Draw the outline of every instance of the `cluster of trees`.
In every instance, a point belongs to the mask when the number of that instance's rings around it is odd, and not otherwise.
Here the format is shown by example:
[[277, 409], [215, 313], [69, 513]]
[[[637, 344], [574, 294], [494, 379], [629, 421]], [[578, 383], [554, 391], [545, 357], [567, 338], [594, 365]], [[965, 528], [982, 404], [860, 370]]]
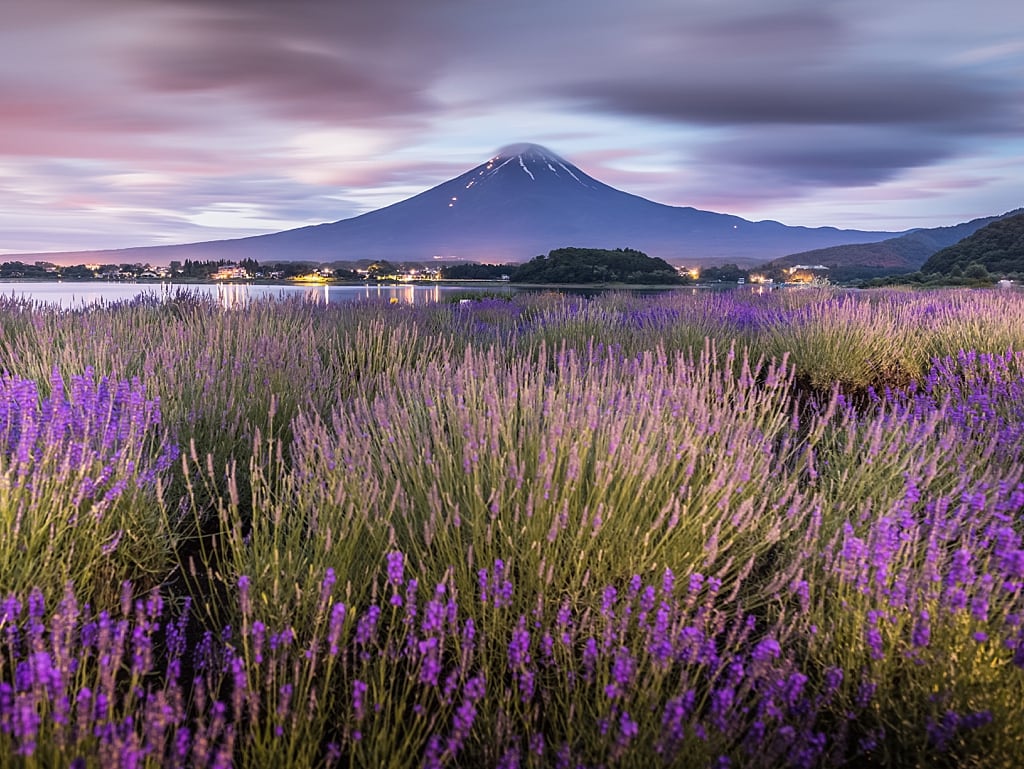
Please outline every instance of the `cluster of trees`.
[[36, 262], [32, 264], [26, 264], [19, 261], [10, 261], [0, 264], [0, 279], [85, 279], [115, 277], [126, 275], [138, 276], [150, 268], [140, 264], [105, 264], [95, 268], [80, 265], [62, 266], [47, 262]]
[[[500, 264], [496, 265], [472, 263], [448, 265], [441, 269], [442, 278], [453, 280], [507, 280], [526, 283], [583, 283], [686, 284], [692, 282], [688, 276], [679, 274], [677, 270], [660, 258], [654, 258], [634, 249], [611, 249], [561, 248], [522, 264]], [[734, 283], [748, 278], [748, 271], [732, 263], [703, 268], [700, 272], [700, 282]], [[779, 270], [780, 281], [785, 277]]]
[[654, 258], [634, 249], [621, 249], [561, 248], [539, 256], [523, 264], [488, 265], [472, 264], [451, 265], [442, 268], [442, 277], [449, 279], [500, 279], [507, 275], [511, 281], [526, 283], [553, 283], [576, 284], [604, 283], [645, 284], [681, 284], [687, 282], [674, 268], [662, 259]]
[[539, 256], [518, 267], [510, 277], [512, 281], [528, 283], [570, 283], [575, 284], [598, 283], [652, 284], [681, 284], [687, 281], [669, 264], [660, 258], [654, 258], [634, 249], [617, 249], [561, 248]]
[[30, 265], [22, 263], [18, 261], [11, 261], [0, 264], [0, 279], [23, 278], [44, 278], [53, 277], [55, 270], [40, 263]]
[[981, 287], [993, 285], [996, 280], [1002, 277], [1008, 277], [1018, 279], [1024, 278], [1024, 273], [994, 276], [982, 265], [976, 263], [971, 265], [965, 270], [954, 269], [950, 274], [916, 271], [911, 273], [878, 277], [855, 284], [866, 288], [901, 285], [929, 287], [961, 286], [968, 287]]

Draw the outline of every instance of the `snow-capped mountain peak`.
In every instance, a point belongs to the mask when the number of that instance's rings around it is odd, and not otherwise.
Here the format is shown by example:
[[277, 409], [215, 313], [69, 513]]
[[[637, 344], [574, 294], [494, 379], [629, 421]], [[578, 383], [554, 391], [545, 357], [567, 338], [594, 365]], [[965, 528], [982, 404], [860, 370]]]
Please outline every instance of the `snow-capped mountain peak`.
[[568, 181], [592, 189], [597, 188], [597, 183], [587, 175], [552, 151], [538, 144], [526, 143], [517, 143], [503, 147], [484, 164], [473, 170], [478, 182], [487, 179], [504, 170], [510, 170], [518, 174], [522, 174], [531, 181], [542, 181], [553, 176], [562, 181]]

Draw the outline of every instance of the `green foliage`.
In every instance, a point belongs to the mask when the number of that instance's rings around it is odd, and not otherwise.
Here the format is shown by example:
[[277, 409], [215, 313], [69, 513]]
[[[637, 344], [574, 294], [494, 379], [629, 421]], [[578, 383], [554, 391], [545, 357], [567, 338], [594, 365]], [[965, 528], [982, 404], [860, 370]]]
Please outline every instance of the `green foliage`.
[[333, 276], [336, 280], [351, 281], [356, 281], [361, 279], [361, 276], [356, 272], [352, 270], [343, 268], [335, 268], [333, 271]]
[[1024, 213], [995, 221], [954, 245], [934, 253], [922, 267], [922, 272], [951, 274], [958, 268], [966, 278], [980, 280], [988, 278], [988, 274], [1002, 275], [1024, 272]]
[[29, 264], [24, 264], [19, 261], [11, 261], [0, 264], [0, 278], [5, 279], [16, 279], [27, 278], [40, 279], [53, 278], [53, 274], [49, 272], [42, 266]]
[[681, 284], [685, 282], [671, 265], [659, 258], [652, 258], [639, 251], [631, 249], [614, 249], [563, 248], [551, 251], [548, 255], [541, 255], [518, 267], [510, 276], [513, 281], [523, 283], [582, 284], [597, 283], [654, 284]]
[[747, 276], [747, 272], [741, 269], [735, 264], [728, 263], [720, 266], [710, 267], [702, 269], [700, 275], [701, 282], [714, 282], [718, 281], [731, 283], [735, 283], [741, 279], [745, 280]]

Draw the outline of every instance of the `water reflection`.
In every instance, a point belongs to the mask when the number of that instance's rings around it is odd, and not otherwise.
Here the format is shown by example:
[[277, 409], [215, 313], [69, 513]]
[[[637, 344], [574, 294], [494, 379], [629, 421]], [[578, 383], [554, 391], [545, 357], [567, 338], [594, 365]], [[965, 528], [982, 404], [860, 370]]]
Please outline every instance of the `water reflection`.
[[164, 302], [182, 294], [212, 297], [224, 309], [235, 309], [257, 300], [295, 298], [321, 305], [368, 301], [407, 305], [419, 305], [441, 302], [449, 295], [473, 290], [465, 287], [428, 284], [332, 285], [326, 284], [313, 286], [230, 283], [207, 284], [72, 282], [53, 281], [49, 282], [0, 282], [0, 295], [59, 307], [63, 309], [77, 309], [92, 305], [130, 301], [141, 296], [152, 296]]
[[418, 305], [441, 302], [444, 294], [464, 289], [449, 286], [443, 287], [436, 284], [408, 284], [396, 285], [384, 284], [360, 286], [332, 286], [328, 284], [314, 287], [302, 286], [272, 286], [245, 284], [222, 284], [215, 286], [218, 303], [226, 309], [238, 308], [254, 300], [271, 298], [280, 299], [296, 297], [314, 304], [348, 303], [361, 300], [393, 304]]
[[[441, 302], [457, 297], [553, 291], [588, 298], [603, 295], [608, 289], [593, 287], [519, 287], [489, 284], [484, 286], [413, 283], [361, 285], [280, 285], [232, 283], [191, 284], [169, 283], [69, 282], [0, 282], [0, 297], [11, 297], [56, 306], [62, 309], [77, 309], [96, 304], [108, 304], [129, 301], [141, 296], [150, 296], [165, 302], [181, 294], [210, 297], [226, 309], [240, 308], [253, 301], [296, 298], [316, 304], [339, 304], [364, 301], [398, 305], [422, 305]], [[703, 286], [680, 289], [614, 289], [640, 295], [656, 295], [668, 290], [698, 292], [720, 288]], [[739, 287], [744, 288], [765, 291], [759, 287]], [[721, 286], [723, 290], [737, 287]]]
[[216, 287], [218, 304], [225, 309], [234, 309], [243, 306], [248, 303], [249, 299], [248, 286], [241, 284], [218, 284]]

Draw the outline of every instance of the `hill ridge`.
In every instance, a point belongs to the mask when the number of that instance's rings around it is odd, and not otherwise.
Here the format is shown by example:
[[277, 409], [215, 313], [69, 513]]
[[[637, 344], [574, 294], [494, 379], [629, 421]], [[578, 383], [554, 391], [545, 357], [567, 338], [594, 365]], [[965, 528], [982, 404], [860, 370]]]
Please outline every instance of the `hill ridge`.
[[992, 223], [1024, 211], [1024, 209], [1017, 209], [999, 215], [974, 219], [953, 225], [930, 228], [917, 228], [896, 237], [872, 242], [848, 244], [794, 253], [771, 261], [762, 269], [774, 269], [801, 264], [821, 264], [830, 268], [832, 278], [839, 280], [873, 277], [920, 270], [933, 254], [960, 241]]
[[1019, 209], [989, 223], [952, 245], [933, 253], [921, 268], [921, 272], [950, 274], [965, 273], [975, 264], [982, 266], [987, 272], [1000, 275], [1011, 274], [1024, 274], [1024, 209]]

